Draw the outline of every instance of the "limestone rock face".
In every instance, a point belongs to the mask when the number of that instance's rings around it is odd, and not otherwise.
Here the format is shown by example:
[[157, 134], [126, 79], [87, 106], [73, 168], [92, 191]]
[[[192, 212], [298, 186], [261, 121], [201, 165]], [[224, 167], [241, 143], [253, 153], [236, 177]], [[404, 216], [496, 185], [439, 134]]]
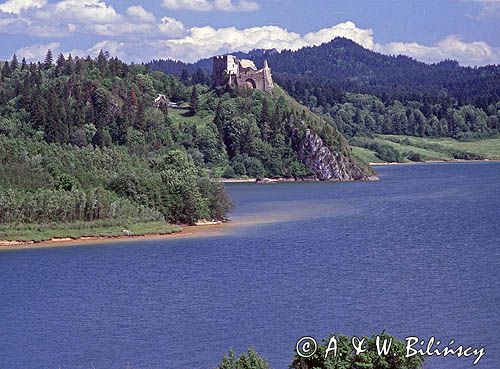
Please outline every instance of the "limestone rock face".
[[376, 176], [368, 174], [355, 163], [345, 156], [337, 152], [332, 152], [317, 134], [308, 129], [303, 140], [299, 144], [299, 148], [298, 153], [300, 158], [304, 165], [308, 167], [316, 176], [321, 181], [355, 181], [360, 180], [362, 181], [377, 180]]

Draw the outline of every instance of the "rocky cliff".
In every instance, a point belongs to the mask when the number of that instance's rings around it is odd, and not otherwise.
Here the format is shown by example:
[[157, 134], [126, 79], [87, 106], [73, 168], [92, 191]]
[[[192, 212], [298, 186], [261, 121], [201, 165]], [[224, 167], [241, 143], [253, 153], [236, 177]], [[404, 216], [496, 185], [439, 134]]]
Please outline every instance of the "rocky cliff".
[[374, 173], [371, 173], [361, 167], [350, 158], [338, 152], [333, 152], [323, 141], [318, 135], [309, 129], [307, 129], [304, 137], [298, 144], [298, 155], [303, 164], [309, 168], [316, 176], [320, 181], [351, 181], [362, 180], [366, 181], [379, 179]]

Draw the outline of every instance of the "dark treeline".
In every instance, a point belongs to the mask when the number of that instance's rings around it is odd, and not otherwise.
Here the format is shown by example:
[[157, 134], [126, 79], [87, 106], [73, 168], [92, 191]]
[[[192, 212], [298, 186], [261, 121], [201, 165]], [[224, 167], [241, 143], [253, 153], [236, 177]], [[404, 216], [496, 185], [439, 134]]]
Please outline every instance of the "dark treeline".
[[[347, 39], [339, 38], [320, 46], [304, 48], [295, 52], [286, 50], [281, 52], [257, 50], [246, 54], [236, 53], [239, 57], [251, 58], [260, 66], [266, 58], [270, 63], [276, 82], [292, 96], [312, 109], [331, 117], [339, 130], [348, 136], [363, 135], [369, 133], [405, 134], [421, 136], [467, 138], [481, 137], [498, 133], [500, 126], [500, 66], [489, 66], [477, 68], [459, 66], [457, 62], [447, 61], [432, 65], [425, 64], [405, 56], [392, 57], [370, 51]], [[155, 61], [149, 64], [152, 68], [186, 76], [208, 74], [211, 69], [210, 60], [204, 59], [193, 65], [185, 65], [181, 68], [181, 63], [169, 61]]]
[[489, 105], [486, 111], [473, 105], [467, 105], [459, 106], [446, 99], [439, 103], [411, 101], [403, 103], [398, 100], [386, 102], [372, 95], [346, 93], [341, 102], [331, 105], [327, 103], [320, 103], [314, 94], [310, 96], [306, 105], [316, 112], [325, 114], [334, 125], [344, 134], [349, 137], [360, 136], [376, 133], [419, 136], [417, 137], [452, 137], [458, 139], [468, 139], [483, 138], [500, 133], [500, 102]]

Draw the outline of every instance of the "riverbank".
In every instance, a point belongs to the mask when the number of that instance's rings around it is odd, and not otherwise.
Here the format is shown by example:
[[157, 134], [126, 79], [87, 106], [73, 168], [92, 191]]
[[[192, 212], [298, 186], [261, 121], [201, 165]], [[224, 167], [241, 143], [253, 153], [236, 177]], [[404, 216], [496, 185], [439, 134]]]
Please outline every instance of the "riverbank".
[[477, 163], [500, 162], [500, 160], [492, 160], [488, 159], [480, 160], [470, 160], [458, 159], [455, 159], [451, 160], [431, 160], [416, 162], [401, 162], [403, 163], [395, 162], [370, 162], [369, 165], [372, 166], [383, 166], [404, 165], [411, 165], [426, 164], [449, 163]]
[[[303, 179], [287, 178], [243, 178], [225, 179], [223, 178], [218, 180], [219, 182], [224, 183], [249, 183], [264, 184], [287, 183], [296, 183], [300, 182], [305, 183], [318, 182], [322, 182], [316, 178], [305, 178]], [[370, 176], [366, 181], [377, 181], [380, 179], [376, 176]], [[341, 181], [339, 181], [329, 181], [333, 183]], [[355, 182], [354, 180], [349, 182]]]
[[109, 229], [107, 233], [87, 231], [86, 235], [69, 237], [63, 236], [48, 238], [39, 235], [38, 239], [30, 240], [26, 237], [13, 237], [2, 240], [0, 237], [0, 251], [9, 250], [72, 246], [88, 244], [100, 244], [118, 242], [142, 240], [148, 240], [191, 237], [215, 235], [224, 227], [224, 223], [216, 222], [202, 222], [197, 225], [191, 226], [182, 226], [164, 225], [162, 230], [152, 229], [147, 230], [142, 226], [142, 232], [134, 232], [130, 230], [131, 229], [136, 229], [140, 226], [130, 227], [119, 232], [114, 229]]

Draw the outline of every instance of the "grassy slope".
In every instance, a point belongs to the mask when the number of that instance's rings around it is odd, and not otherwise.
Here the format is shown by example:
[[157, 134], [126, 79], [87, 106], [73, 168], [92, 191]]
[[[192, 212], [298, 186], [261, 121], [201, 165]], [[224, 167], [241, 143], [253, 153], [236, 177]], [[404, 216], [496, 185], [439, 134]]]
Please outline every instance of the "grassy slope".
[[[389, 145], [402, 153], [410, 151], [420, 154], [423, 159], [427, 161], [434, 160], [441, 160], [445, 161], [454, 159], [446, 149], [453, 149], [481, 155], [490, 160], [500, 160], [500, 137], [464, 142], [449, 138], [425, 138], [409, 136], [385, 135], [377, 135], [374, 139], [377, 143]], [[373, 163], [382, 162], [373, 151], [366, 149], [357, 147], [353, 147], [353, 153], [355, 156]], [[426, 148], [422, 148], [411, 145], [411, 146], [401, 144], [389, 141], [390, 137], [401, 139], [407, 138], [412, 144], [421, 146], [424, 145], [437, 145], [443, 148], [442, 150]]]
[[37, 242], [49, 241], [55, 238], [67, 238], [76, 239], [84, 237], [115, 237], [124, 235], [123, 230], [129, 230], [132, 236], [157, 235], [163, 235], [175, 233], [182, 231], [181, 227], [177, 226], [168, 225], [163, 222], [155, 222], [135, 224], [119, 226], [107, 226], [97, 223], [91, 224], [81, 222], [79, 223], [65, 225], [61, 224], [45, 226], [24, 224], [19, 226], [9, 225], [4, 225], [0, 226], [0, 240], [6, 241]]
[[353, 155], [353, 156], [368, 163], [383, 163], [383, 161], [374, 154], [376, 153], [372, 151], [364, 148], [353, 146], [351, 147]]
[[500, 160], [500, 137], [478, 140], [467, 142], [458, 141], [450, 138], [445, 138], [431, 139], [425, 138], [409, 137], [410, 141], [415, 142], [437, 144], [446, 147], [483, 155], [486, 158], [492, 160]]

